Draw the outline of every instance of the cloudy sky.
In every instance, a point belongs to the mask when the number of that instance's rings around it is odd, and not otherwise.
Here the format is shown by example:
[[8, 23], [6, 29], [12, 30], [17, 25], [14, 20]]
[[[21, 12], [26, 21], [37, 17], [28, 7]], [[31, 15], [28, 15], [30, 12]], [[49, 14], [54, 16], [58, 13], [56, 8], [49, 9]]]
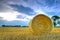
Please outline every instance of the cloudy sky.
[[54, 15], [56, 15], [60, 16], [60, 0], [0, 0], [0, 25], [4, 25], [2, 24], [7, 25], [19, 25], [28, 26], [31, 19], [35, 16], [39, 14], [44, 14], [50, 17]]

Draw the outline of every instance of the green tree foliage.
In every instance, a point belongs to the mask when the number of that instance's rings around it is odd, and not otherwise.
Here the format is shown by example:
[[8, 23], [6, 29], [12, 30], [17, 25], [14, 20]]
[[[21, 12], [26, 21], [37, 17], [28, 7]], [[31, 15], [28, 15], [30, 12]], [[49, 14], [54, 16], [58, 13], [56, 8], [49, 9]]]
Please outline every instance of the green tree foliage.
[[5, 25], [2, 25], [2, 27], [5, 27]]
[[53, 16], [52, 17], [52, 18], [54, 26], [58, 25], [57, 24], [56, 22], [59, 18], [59, 16], [55, 16], [57, 15]]

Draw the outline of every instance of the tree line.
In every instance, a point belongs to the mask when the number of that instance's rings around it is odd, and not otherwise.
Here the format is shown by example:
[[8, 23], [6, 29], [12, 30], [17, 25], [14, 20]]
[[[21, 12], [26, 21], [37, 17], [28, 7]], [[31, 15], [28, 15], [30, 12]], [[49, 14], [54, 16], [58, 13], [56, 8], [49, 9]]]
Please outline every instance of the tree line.
[[2, 25], [2, 27], [29, 27], [27, 26], [16, 25], [12, 26], [14, 25]]

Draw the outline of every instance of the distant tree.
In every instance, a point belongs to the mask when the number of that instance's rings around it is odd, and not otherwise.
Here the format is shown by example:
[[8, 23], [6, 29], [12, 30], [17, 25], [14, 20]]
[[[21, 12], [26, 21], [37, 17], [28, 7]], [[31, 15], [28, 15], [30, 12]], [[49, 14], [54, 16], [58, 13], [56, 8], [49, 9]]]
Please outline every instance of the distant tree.
[[55, 27], [57, 25], [56, 22], [59, 18], [59, 16], [55, 16], [57, 15], [53, 16], [52, 15], [52, 19]]
[[2, 25], [2, 27], [5, 27], [5, 25]]
[[29, 27], [27, 26], [21, 26], [24, 27]]

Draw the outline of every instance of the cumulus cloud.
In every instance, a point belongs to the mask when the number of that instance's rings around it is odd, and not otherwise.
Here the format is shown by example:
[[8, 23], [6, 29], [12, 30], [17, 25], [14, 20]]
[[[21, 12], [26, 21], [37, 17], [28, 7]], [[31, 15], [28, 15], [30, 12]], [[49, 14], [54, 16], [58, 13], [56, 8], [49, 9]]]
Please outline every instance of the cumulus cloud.
[[[15, 20], [26, 21], [30, 21], [27, 19], [31, 19], [33, 17], [26, 15], [25, 15], [21, 13], [19, 13], [15, 11], [11, 12], [0, 12], [0, 17], [3, 17], [4, 20], [11, 21]], [[17, 18], [18, 15], [22, 16], [22, 18]], [[26, 16], [24, 19], [23, 16]]]
[[[59, 8], [60, 4], [60, 0], [16, 0], [18, 1], [14, 0], [2, 0], [1, 4], [5, 4], [3, 3], [7, 4], [11, 4], [22, 5], [26, 7], [29, 7], [34, 10], [40, 10], [40, 9], [47, 12], [53, 12], [54, 11], [55, 12], [60, 12], [60, 8], [59, 10], [60, 6]], [[57, 10], [58, 10], [59, 11], [57, 11]]]

